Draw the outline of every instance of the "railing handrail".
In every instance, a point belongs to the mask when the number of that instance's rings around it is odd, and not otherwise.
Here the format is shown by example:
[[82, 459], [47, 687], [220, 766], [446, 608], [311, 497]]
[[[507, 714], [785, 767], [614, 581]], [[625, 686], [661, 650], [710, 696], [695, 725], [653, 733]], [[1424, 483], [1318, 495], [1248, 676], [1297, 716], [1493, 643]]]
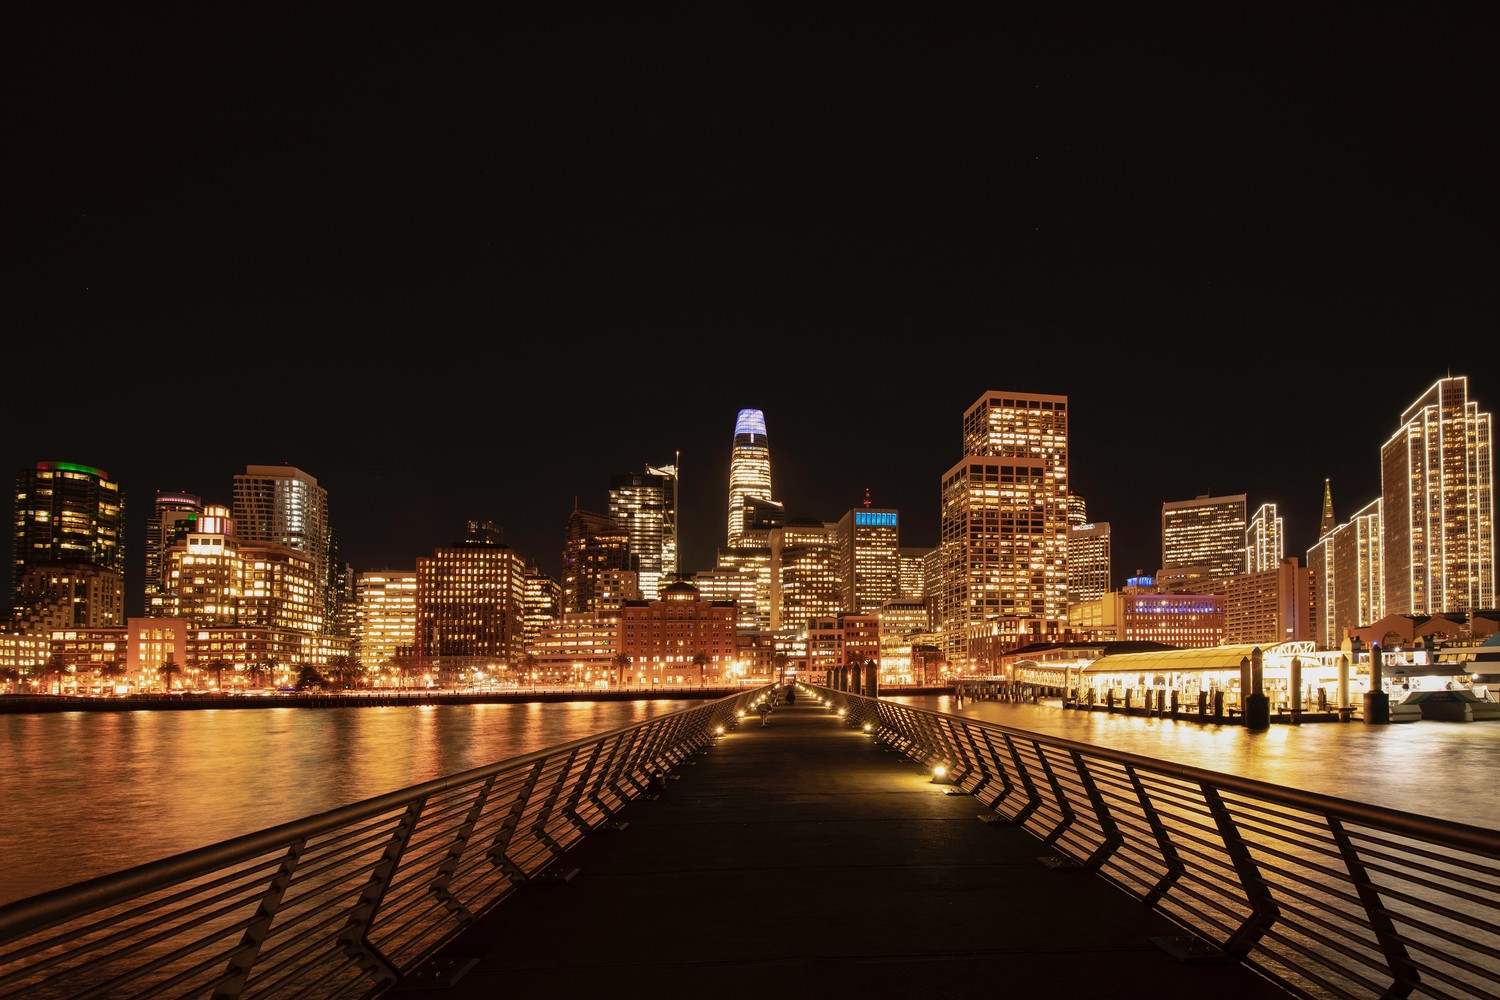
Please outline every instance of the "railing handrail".
[[652, 793], [655, 781], [705, 746], [769, 689], [764, 686], [423, 783], [0, 906], [0, 998], [112, 996], [124, 988], [150, 995], [184, 988], [222, 998], [296, 993], [317, 982], [320, 996], [373, 996], [387, 988], [519, 885], [559, 869], [558, 860], [588, 832], [606, 826], [627, 802]]
[[1313, 998], [1428, 996], [1489, 999], [1500, 994], [1500, 831], [1385, 808], [824, 687], [818, 691], [853, 726], [867, 726], [873, 737], [925, 765], [944, 764], [957, 792], [973, 794], [990, 809], [994, 821], [1018, 824], [1041, 840], [1054, 864], [1091, 870], [1185, 928], [1184, 961], [1213, 954], [1249, 965], [1298, 996]]

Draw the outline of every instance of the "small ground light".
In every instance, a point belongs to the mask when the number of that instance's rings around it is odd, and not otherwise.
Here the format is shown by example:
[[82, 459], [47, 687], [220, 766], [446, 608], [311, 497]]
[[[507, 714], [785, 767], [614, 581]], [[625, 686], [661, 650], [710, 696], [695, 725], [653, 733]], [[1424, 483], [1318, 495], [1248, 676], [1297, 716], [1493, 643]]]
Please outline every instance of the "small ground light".
[[873, 730], [873, 726], [871, 722], [866, 722], [863, 726], [863, 731], [866, 733], [871, 733]]
[[952, 780], [948, 773], [946, 765], [939, 763], [932, 768], [932, 773], [931, 782], [935, 784], [952, 784]]
[[715, 729], [715, 736], [722, 736], [724, 733], [724, 725], [718, 725]]

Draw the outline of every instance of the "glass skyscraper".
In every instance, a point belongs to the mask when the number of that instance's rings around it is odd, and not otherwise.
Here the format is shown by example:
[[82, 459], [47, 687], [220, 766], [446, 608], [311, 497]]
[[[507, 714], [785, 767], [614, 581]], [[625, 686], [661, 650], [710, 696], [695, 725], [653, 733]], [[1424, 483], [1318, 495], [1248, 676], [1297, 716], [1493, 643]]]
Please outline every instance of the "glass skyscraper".
[[761, 410], [748, 408], [739, 410], [736, 422], [730, 466], [727, 543], [730, 548], [737, 545], [745, 529], [746, 506], [754, 506], [754, 501], [772, 501], [770, 459], [764, 414]]

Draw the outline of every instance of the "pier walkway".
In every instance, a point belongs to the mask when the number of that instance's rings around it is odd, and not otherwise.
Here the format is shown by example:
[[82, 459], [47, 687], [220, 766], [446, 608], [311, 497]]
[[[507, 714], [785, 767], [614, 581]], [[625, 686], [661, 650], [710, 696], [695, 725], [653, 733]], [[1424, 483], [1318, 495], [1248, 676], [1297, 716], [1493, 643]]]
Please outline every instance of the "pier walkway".
[[750, 717], [667, 774], [659, 796], [633, 801], [618, 814], [620, 828], [594, 832], [538, 877], [479, 918], [419, 969], [384, 992], [391, 1000], [635, 996], [726, 998], [997, 996], [1016, 998], [1284, 999], [1290, 994], [1245, 966], [1189, 951], [1183, 929], [1103, 879], [1079, 868], [1051, 867], [1048, 847], [1019, 826], [1003, 822], [970, 794], [950, 794], [914, 761], [847, 725], [811, 698], [777, 707], [766, 722]]

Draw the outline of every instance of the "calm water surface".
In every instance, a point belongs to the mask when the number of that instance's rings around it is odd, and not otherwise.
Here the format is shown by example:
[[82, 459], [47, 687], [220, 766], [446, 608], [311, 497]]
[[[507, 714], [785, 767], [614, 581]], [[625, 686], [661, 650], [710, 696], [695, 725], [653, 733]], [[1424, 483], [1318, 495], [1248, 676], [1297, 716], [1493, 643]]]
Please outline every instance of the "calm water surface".
[[682, 700], [287, 709], [91, 712], [0, 716], [0, 904], [336, 808], [445, 775], [507, 759], [700, 704]]
[[[387, 706], [354, 708], [103, 712], [0, 716], [0, 810], [0, 904], [301, 818], [451, 773], [485, 765], [688, 707], [696, 702], [647, 700], [506, 705]], [[960, 709], [949, 696], [897, 697], [894, 701], [1429, 816], [1500, 830], [1500, 722], [1278, 725], [1265, 732], [1065, 710], [1056, 705], [967, 700]]]

